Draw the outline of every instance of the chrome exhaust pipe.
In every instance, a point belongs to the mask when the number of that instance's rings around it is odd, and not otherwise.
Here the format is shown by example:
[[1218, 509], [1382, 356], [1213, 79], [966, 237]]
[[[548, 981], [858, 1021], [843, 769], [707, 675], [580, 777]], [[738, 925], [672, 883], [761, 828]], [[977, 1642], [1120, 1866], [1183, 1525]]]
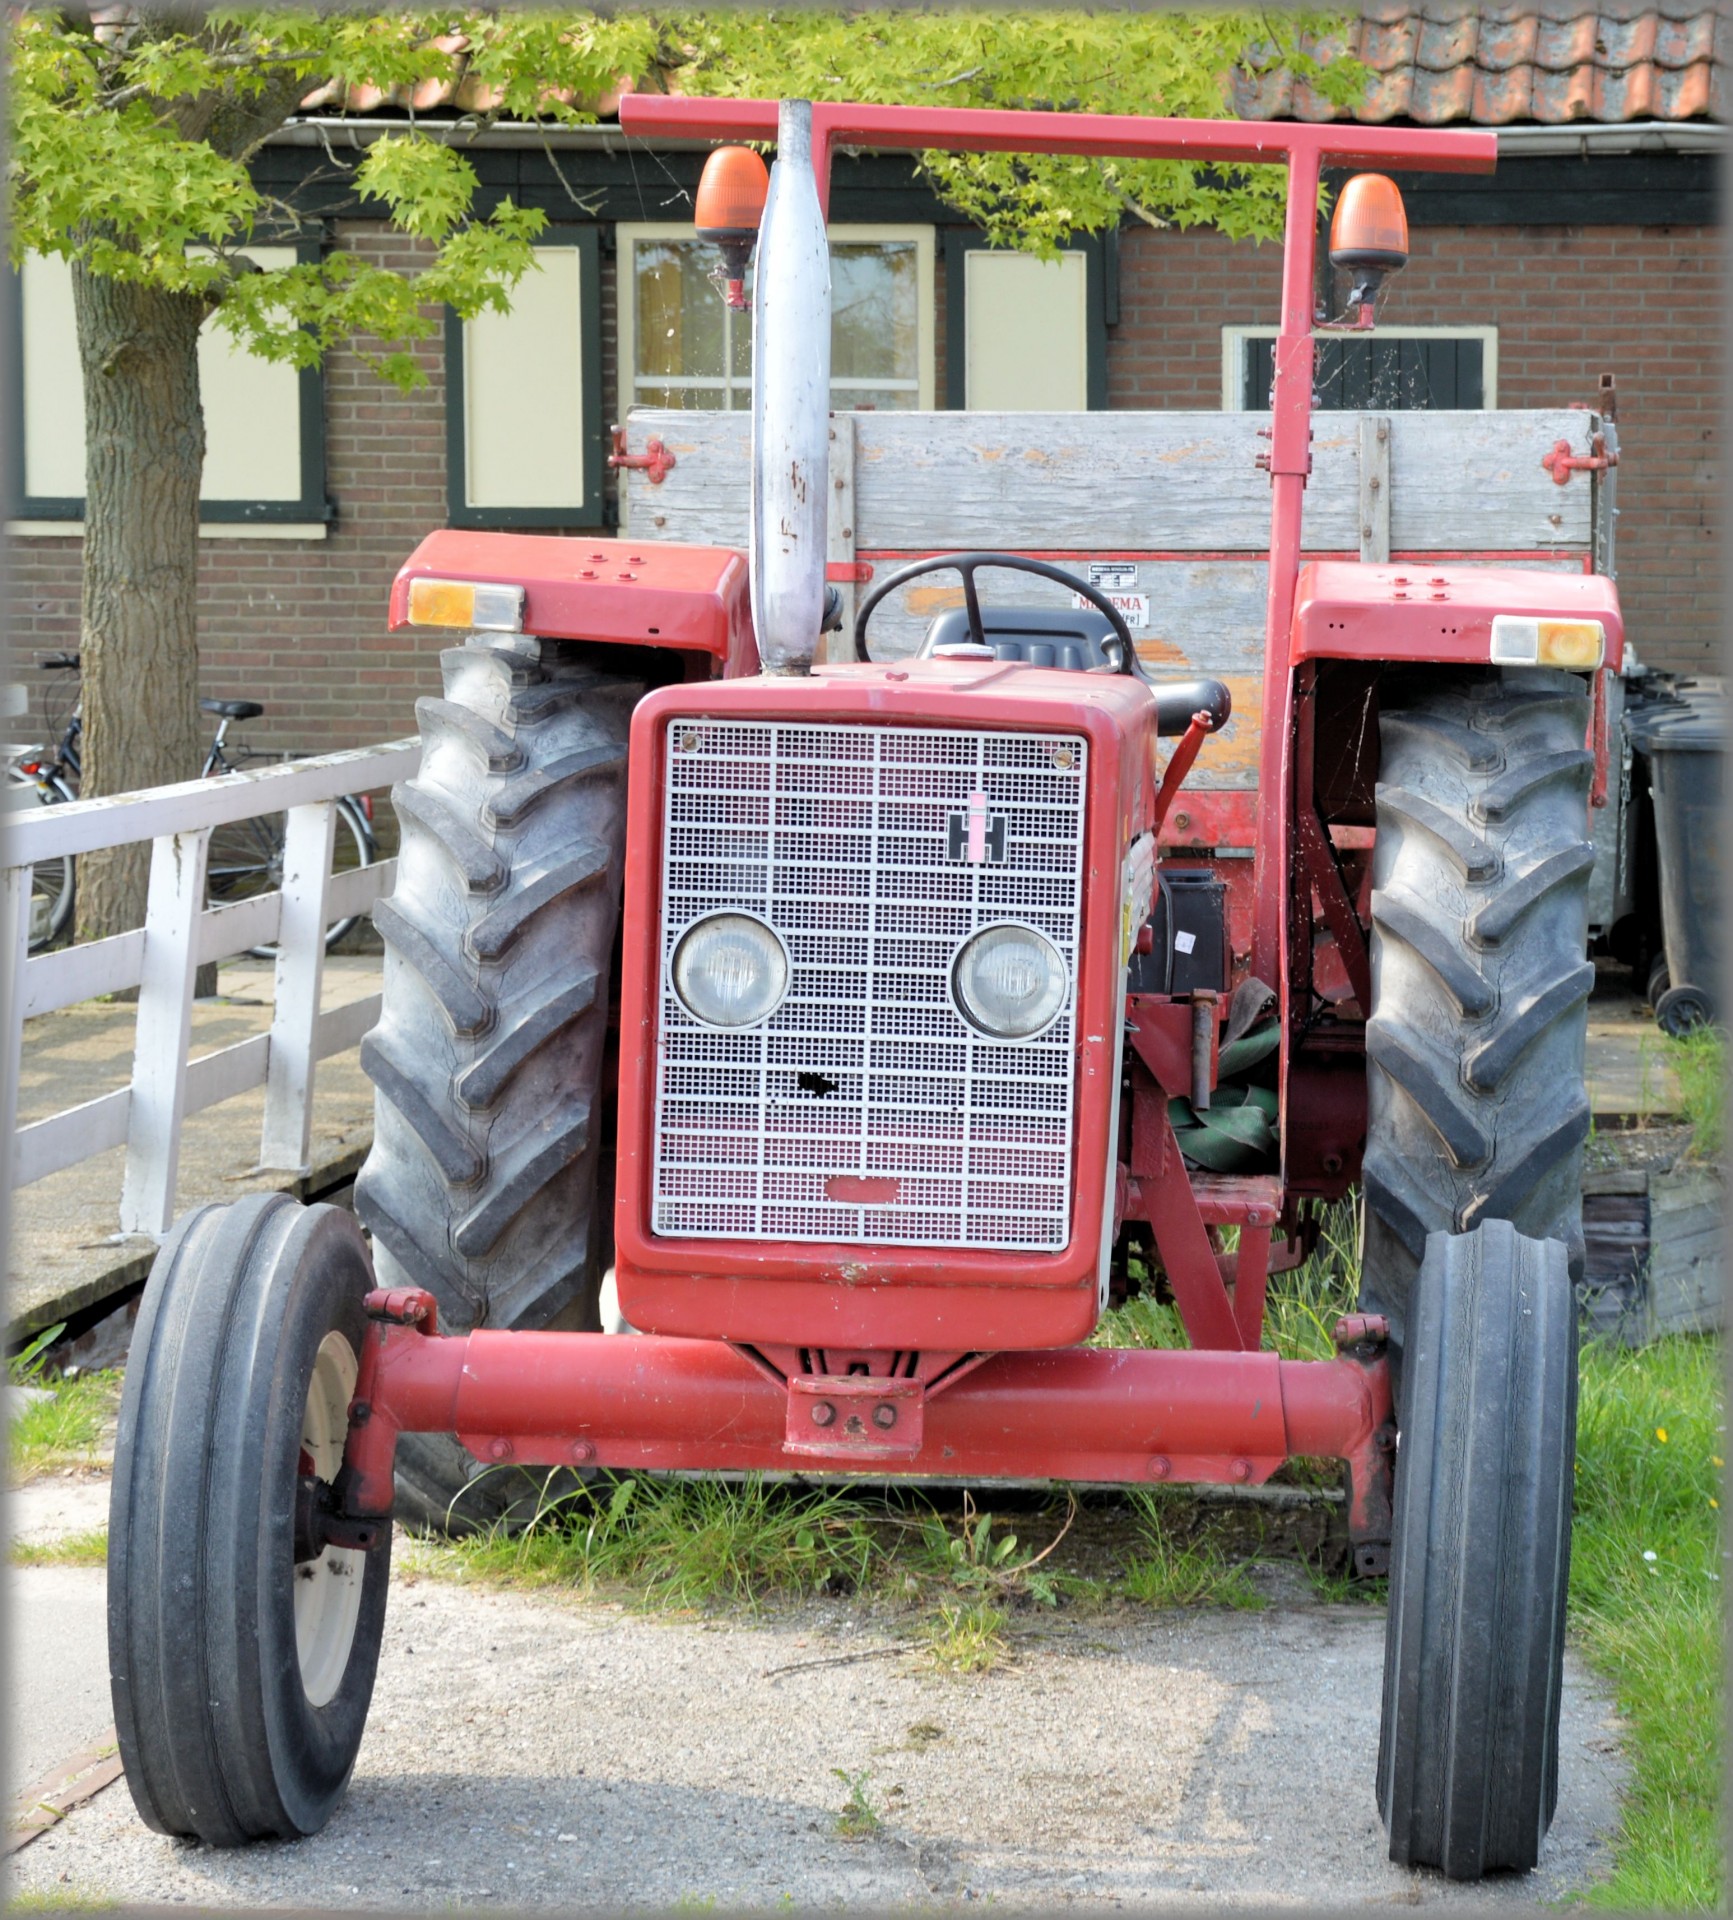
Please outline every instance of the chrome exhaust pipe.
[[828, 243], [814, 173], [811, 102], [783, 101], [779, 107], [778, 146], [758, 240], [752, 360], [752, 478], [749, 556], [751, 605], [761, 665], [769, 673], [809, 673], [817, 649], [824, 607], [829, 485], [831, 302]]

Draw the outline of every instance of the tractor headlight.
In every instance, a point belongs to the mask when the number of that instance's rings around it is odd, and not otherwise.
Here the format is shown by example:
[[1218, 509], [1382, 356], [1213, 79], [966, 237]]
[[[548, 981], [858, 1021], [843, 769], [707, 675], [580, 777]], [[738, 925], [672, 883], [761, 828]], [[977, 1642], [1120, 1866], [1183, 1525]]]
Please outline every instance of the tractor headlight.
[[997, 1039], [1021, 1039], [1033, 1036], [1050, 1025], [1064, 1005], [1069, 984], [1064, 963], [1054, 945], [1036, 930], [1016, 924], [999, 924], [978, 932], [958, 952], [951, 970], [952, 995], [959, 1012], [972, 1025]]
[[688, 1013], [707, 1025], [730, 1028], [751, 1026], [767, 1018], [781, 1003], [788, 988], [789, 962], [781, 941], [772, 929], [754, 917], [736, 911], [709, 915], [690, 926], [676, 945], [672, 965], [673, 990]]

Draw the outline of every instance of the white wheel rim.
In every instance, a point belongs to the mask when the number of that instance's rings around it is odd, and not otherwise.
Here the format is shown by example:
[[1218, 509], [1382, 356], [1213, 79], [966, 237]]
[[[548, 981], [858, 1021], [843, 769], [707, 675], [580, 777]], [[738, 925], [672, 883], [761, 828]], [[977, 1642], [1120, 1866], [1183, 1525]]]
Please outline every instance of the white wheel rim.
[[[294, 1608], [297, 1654], [303, 1686], [310, 1705], [322, 1708], [337, 1694], [346, 1671], [354, 1641], [361, 1602], [365, 1556], [361, 1550], [329, 1546], [318, 1559], [294, 1567]], [[320, 1481], [332, 1482], [341, 1466], [347, 1435], [348, 1413], [358, 1374], [358, 1359], [343, 1334], [333, 1331], [325, 1336], [316, 1356], [302, 1423], [301, 1445]]]

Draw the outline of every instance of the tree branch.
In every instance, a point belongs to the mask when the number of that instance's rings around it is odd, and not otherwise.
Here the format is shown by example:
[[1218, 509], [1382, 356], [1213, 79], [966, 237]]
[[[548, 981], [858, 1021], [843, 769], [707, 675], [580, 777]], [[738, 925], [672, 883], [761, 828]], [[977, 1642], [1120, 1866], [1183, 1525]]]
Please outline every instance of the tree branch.
[[[210, 56], [207, 63], [212, 70], [227, 72], [301, 64], [316, 64], [317, 57], [310, 49], [275, 54], [263, 51]], [[136, 82], [98, 98], [93, 111], [119, 112], [138, 99], [155, 96], [153, 83]]]
[[987, 66], [983, 63], [961, 71], [946, 79], [919, 83], [924, 90], [933, 90], [958, 85], [983, 73]]

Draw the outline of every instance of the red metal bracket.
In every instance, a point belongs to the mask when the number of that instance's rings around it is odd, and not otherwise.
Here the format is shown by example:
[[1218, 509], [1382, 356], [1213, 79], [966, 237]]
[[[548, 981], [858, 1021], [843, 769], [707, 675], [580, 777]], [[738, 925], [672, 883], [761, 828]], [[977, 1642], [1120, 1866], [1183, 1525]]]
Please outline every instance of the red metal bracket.
[[923, 1447], [925, 1385], [919, 1380], [874, 1378], [870, 1376], [795, 1375], [789, 1379], [785, 1449], [793, 1453], [834, 1458], [913, 1458]]
[[1371, 998], [1370, 966], [1365, 936], [1350, 899], [1326, 831], [1312, 806], [1300, 805], [1296, 817], [1297, 838], [1304, 877], [1318, 893], [1326, 924], [1331, 932], [1363, 1016], [1369, 1015]]
[[1560, 439], [1549, 453], [1542, 457], [1541, 464], [1550, 474], [1555, 484], [1562, 486], [1568, 484], [1571, 474], [1577, 471], [1593, 472], [1606, 470], [1619, 464], [1618, 452], [1608, 450], [1604, 433], [1597, 432], [1592, 438], [1590, 455], [1574, 454], [1568, 439]]
[[1214, 729], [1213, 716], [1206, 710], [1200, 710], [1192, 715], [1186, 730], [1171, 756], [1155, 798], [1151, 829], [1159, 836], [1172, 801], [1195, 760], [1205, 737]]
[[865, 584], [873, 578], [875, 569], [871, 562], [858, 561], [827, 561], [824, 576], [827, 583], [838, 584]]
[[629, 469], [646, 471], [651, 484], [660, 485], [668, 472], [677, 464], [676, 458], [659, 437], [648, 440], [644, 455], [634, 455], [627, 452], [626, 428], [616, 425], [611, 427], [612, 445], [606, 464], [613, 470]]
[[1593, 810], [1607, 806], [1610, 742], [1609, 713], [1606, 682], [1609, 670], [1602, 667], [1594, 676], [1590, 727], [1588, 745], [1595, 757], [1590, 796], [1590, 806]]

